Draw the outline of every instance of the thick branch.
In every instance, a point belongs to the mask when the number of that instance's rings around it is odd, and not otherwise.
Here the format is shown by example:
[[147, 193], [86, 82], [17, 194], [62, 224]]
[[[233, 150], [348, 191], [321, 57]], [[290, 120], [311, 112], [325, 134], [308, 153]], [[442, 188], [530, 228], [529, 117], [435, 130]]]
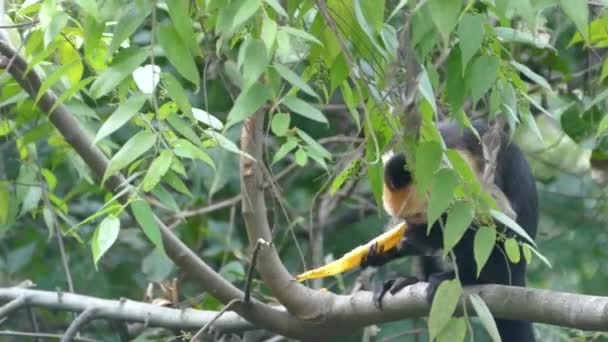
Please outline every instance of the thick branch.
[[[110, 300], [70, 293], [62, 293], [13, 287], [11, 288], [0, 288], [0, 301], [11, 301], [17, 298], [25, 298], [25, 305], [76, 312], [84, 312], [89, 309], [94, 309], [95, 318], [101, 318], [121, 320], [132, 322], [145, 322], [150, 325], [176, 329], [198, 329], [208, 323], [216, 316], [217, 312], [191, 309], [175, 309], [129, 300]], [[220, 331], [235, 332], [251, 329], [252, 325], [233, 312], [227, 312], [214, 323], [214, 328]]]
[[[241, 149], [256, 160], [252, 160], [243, 156], [240, 163], [242, 203], [242, 210], [251, 248], [260, 239], [271, 243], [272, 238], [266, 212], [266, 208], [264, 195], [263, 162], [262, 158], [264, 135], [263, 129], [266, 112], [262, 108], [244, 122], [241, 134]], [[259, 250], [257, 268], [265, 284], [270, 288], [272, 292], [288, 310], [299, 318], [315, 320], [324, 315], [330, 306], [332, 297], [324, 293], [314, 291], [296, 282], [293, 277], [284, 266], [273, 244]]]

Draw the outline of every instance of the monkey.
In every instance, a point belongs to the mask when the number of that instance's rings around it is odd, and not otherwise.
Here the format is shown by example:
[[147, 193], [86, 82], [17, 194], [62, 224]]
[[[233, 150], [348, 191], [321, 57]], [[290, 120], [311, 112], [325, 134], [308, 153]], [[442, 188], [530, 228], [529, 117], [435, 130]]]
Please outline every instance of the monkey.
[[[364, 260], [361, 266], [380, 266], [394, 259], [406, 256], [423, 256], [422, 271], [425, 280], [429, 282], [427, 300], [431, 302], [439, 285], [442, 281], [455, 278], [457, 270], [462, 286], [480, 284], [498, 284], [518, 286], [526, 286], [526, 262], [523, 257], [518, 263], [511, 262], [506, 256], [504, 241], [498, 240], [478, 278], [473, 250], [476, 227], [473, 222], [452, 250], [455, 260], [456, 270], [452, 269], [445, 270], [440, 258], [434, 255], [443, 248], [443, 229], [447, 216], [445, 212], [436, 222], [426, 222], [426, 200], [416, 196], [417, 189], [404, 154], [400, 153], [388, 157], [384, 164], [384, 176], [383, 205], [386, 212], [395, 220], [406, 221], [408, 226], [400, 243], [389, 251], [379, 251], [375, 245], [370, 248], [369, 254]], [[501, 143], [497, 154], [494, 184], [502, 193], [516, 216], [516, 222], [534, 239], [536, 235], [538, 220], [538, 198], [535, 180], [529, 165], [520, 149], [501, 132]], [[440, 123], [438, 127], [447, 148], [454, 149], [460, 153], [479, 179], [483, 173], [485, 162], [481, 141], [470, 129], [461, 129], [456, 123]], [[535, 341], [531, 322], [516, 320], [496, 319], [496, 324], [502, 340], [506, 342], [522, 342]], [[418, 281], [417, 277], [403, 277], [386, 281], [374, 297], [374, 302], [381, 310], [382, 300], [387, 292], [394, 294], [406, 286]], [[472, 125], [482, 137], [488, 130], [488, 123], [484, 120], [475, 120]], [[522, 241], [520, 237], [500, 223], [496, 222], [497, 230], [509, 237], [514, 237]], [[427, 224], [431, 225], [430, 231], [427, 235]]]

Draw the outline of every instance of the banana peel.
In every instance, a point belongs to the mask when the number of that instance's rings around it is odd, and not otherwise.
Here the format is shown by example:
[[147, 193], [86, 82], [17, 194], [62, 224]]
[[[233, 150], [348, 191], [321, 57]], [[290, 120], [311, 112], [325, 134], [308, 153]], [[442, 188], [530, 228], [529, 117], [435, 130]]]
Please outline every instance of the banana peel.
[[403, 222], [373, 239], [366, 244], [357, 247], [344, 255], [339, 259], [315, 269], [297, 275], [296, 280], [301, 281], [326, 277], [345, 272], [354, 268], [360, 265], [363, 258], [367, 256], [370, 248], [373, 244], [377, 243], [380, 250], [388, 251], [397, 245], [400, 242], [407, 227], [407, 223]]

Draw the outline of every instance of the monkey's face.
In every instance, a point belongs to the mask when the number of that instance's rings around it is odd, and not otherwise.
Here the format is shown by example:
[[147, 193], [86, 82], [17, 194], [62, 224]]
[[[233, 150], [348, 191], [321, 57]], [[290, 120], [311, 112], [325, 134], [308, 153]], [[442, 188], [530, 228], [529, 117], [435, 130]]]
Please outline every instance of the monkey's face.
[[417, 190], [414, 184], [410, 173], [406, 168], [406, 160], [403, 154], [389, 156], [385, 163], [383, 198], [383, 204], [385, 209], [391, 216], [400, 218], [405, 220], [409, 223], [422, 223], [426, 222], [426, 213], [427, 203], [425, 199], [418, 198], [417, 194]]

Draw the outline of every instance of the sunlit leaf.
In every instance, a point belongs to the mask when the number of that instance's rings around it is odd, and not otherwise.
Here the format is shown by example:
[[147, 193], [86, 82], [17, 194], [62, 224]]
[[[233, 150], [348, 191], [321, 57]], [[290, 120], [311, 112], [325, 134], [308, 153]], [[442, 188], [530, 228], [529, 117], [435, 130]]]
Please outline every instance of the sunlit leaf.
[[223, 124], [218, 118], [203, 110], [198, 108], [192, 108], [192, 112], [195, 119], [204, 124], [216, 130], [222, 130], [224, 126]]
[[101, 222], [95, 231], [93, 237], [91, 241], [91, 245], [93, 256], [95, 266], [97, 267], [98, 262], [101, 258], [110, 248], [114, 243], [119, 235], [120, 227], [120, 220], [116, 217], [112, 215], [109, 215]]
[[507, 256], [511, 262], [515, 263], [519, 262], [521, 258], [519, 246], [516, 240], [512, 238], [510, 238], [505, 240], [505, 249]]
[[271, 121], [271, 129], [274, 134], [278, 136], [284, 136], [288, 131], [290, 123], [290, 115], [288, 114], [282, 113], [278, 113], [273, 116], [273, 117]]

